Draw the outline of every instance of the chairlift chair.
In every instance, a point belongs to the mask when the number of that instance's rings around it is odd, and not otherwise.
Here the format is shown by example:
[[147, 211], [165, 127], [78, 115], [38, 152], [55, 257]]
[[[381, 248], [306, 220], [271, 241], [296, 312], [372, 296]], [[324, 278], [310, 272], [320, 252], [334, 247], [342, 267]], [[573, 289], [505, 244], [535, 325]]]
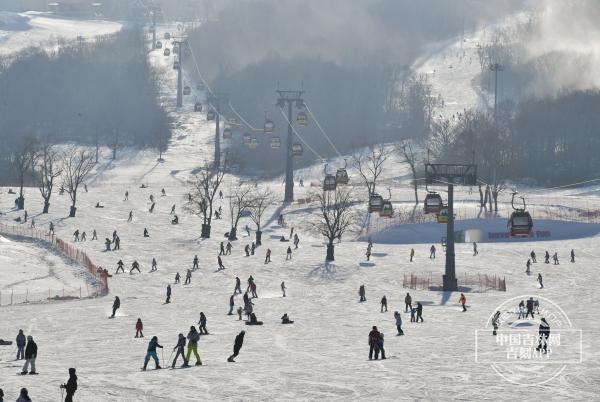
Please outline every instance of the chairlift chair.
[[275, 125], [273, 121], [271, 120], [266, 120], [264, 126], [264, 132], [267, 133], [271, 133], [274, 131]]
[[302, 156], [303, 152], [303, 148], [302, 144], [298, 143], [294, 143], [292, 146], [292, 155], [296, 157], [298, 157]]
[[302, 111], [297, 114], [296, 123], [300, 126], [307, 126], [308, 122], [308, 118], [306, 113]]
[[281, 146], [281, 141], [280, 137], [276, 136], [271, 139], [271, 141], [270, 145], [272, 149], [279, 149]]

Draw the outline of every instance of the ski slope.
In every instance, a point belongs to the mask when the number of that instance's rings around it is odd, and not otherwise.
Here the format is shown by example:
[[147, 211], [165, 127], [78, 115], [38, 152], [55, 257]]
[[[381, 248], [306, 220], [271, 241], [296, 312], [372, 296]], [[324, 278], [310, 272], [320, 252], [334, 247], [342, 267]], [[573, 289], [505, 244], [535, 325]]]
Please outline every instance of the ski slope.
[[[230, 230], [226, 212], [223, 220], [213, 221], [212, 239], [200, 239], [200, 219], [182, 210], [191, 173], [212, 157], [214, 123], [205, 121], [205, 115], [191, 112], [195, 96], [202, 100], [202, 92], [186, 98], [184, 109], [174, 112], [175, 84], [172, 60], [157, 50], [148, 56], [161, 72], [161, 99], [174, 116], [176, 128], [162, 163], [154, 151], [120, 150], [116, 160], [111, 160], [109, 150], [103, 150], [101, 161], [88, 182], [89, 192], [79, 193], [77, 217], [68, 219], [69, 197], [54, 195], [49, 215], [41, 215], [42, 203], [36, 188], [25, 189], [26, 208], [40, 228], [54, 222], [57, 235], [68, 240], [75, 230], [98, 231], [99, 240], [77, 244], [98, 264], [114, 272], [119, 258], [129, 267], [135, 258], [140, 263], [142, 274], [119, 274], [109, 279], [111, 293], [105, 298], [34, 305], [1, 307], [0, 338], [13, 339], [20, 328], [37, 339], [39, 376], [18, 376], [22, 362], [14, 362], [15, 346], [0, 346], [0, 385], [10, 401], [22, 386], [28, 388], [33, 401], [57, 400], [69, 367], [76, 367], [80, 385], [74, 400], [85, 401], [292, 400], [550, 400], [595, 400], [598, 394], [600, 348], [596, 285], [599, 238], [591, 235], [575, 239], [565, 236], [559, 241], [479, 244], [479, 256], [473, 258], [471, 244], [456, 245], [457, 273], [488, 273], [506, 277], [507, 292], [467, 293], [469, 312], [461, 313], [456, 294], [410, 289], [414, 301], [423, 303], [425, 323], [410, 323], [404, 308], [403, 273], [424, 272], [442, 276], [444, 264], [441, 246], [436, 259], [428, 259], [430, 243], [406, 244], [414, 234], [389, 234], [395, 241], [374, 244], [371, 262], [365, 259], [366, 242], [355, 240], [359, 235], [348, 235], [336, 248], [336, 262], [325, 265], [323, 239], [311, 232], [307, 205], [282, 206], [283, 187], [280, 177], [264, 183], [277, 194], [277, 202], [268, 209], [262, 246], [253, 257], [244, 257], [243, 246], [251, 241], [242, 230], [249, 221], [243, 218], [238, 225], [240, 237], [233, 245], [233, 255], [224, 257], [225, 270], [217, 271], [217, 256], [222, 234]], [[506, 382], [487, 365], [474, 362], [475, 330], [482, 328], [501, 302], [520, 295], [549, 298], [559, 304], [577, 328], [583, 329], [583, 360], [544, 386], [517, 386]], [[207, 314], [209, 335], [201, 337], [198, 348], [205, 366], [172, 370], [140, 372], [150, 336], [157, 335], [167, 360], [180, 332], [186, 334], [191, 325], [197, 325], [200, 310]], [[249, 327], [226, 313], [237, 275], [244, 283], [250, 274], [255, 278], [259, 298], [254, 300], [255, 313], [265, 326]], [[538, 190], [537, 195], [551, 204], [600, 208], [598, 196], [581, 196], [582, 190]], [[391, 189], [394, 199], [410, 202], [413, 198], [406, 167], [392, 160], [382, 182]], [[538, 289], [534, 276], [524, 275], [524, 265], [532, 248], [541, 256], [544, 250], [558, 251], [562, 265], [535, 264], [532, 272], [544, 274], [545, 289]], [[374, 324], [385, 333], [387, 361], [368, 361], [367, 333]], [[289, 226], [298, 229], [301, 242], [291, 261], [284, 260], [287, 244], [277, 241], [281, 235], [289, 236]], [[0, 222], [10, 223], [19, 215], [3, 187], [0, 197]], [[201, 268], [193, 273], [191, 285], [172, 284], [176, 271], [183, 275], [197, 253]], [[240, 329], [246, 330], [244, 345], [235, 364], [226, 362]], [[115, 230], [121, 238], [121, 251], [104, 252], [102, 240]], [[297, 171], [306, 182], [321, 182], [322, 166], [315, 166]], [[11, 268], [15, 261], [0, 265], [7, 282], [22, 280], [24, 276]], [[393, 311], [402, 311], [405, 336], [396, 338]], [[467, 206], [478, 196], [460, 188], [455, 198]], [[239, 178], [228, 174], [222, 188], [226, 197], [239, 182]], [[145, 339], [134, 339], [136, 318], [143, 319]], [[122, 300], [115, 320], [108, 319], [115, 294]], [[172, 303], [164, 305], [166, 283], [173, 285]], [[357, 290], [364, 283], [368, 302], [358, 303]], [[380, 314], [379, 299], [386, 294], [390, 311]], [[170, 209], [175, 203], [180, 225], [171, 225]], [[275, 223], [281, 210], [290, 225], [284, 229]], [[286, 311], [296, 324], [283, 326], [279, 319]], [[577, 263], [569, 264], [566, 256], [572, 248], [577, 252]], [[296, 187], [296, 198], [304, 198], [312, 189]], [[265, 248], [273, 250], [272, 263], [264, 264]], [[149, 273], [151, 258], [157, 258], [158, 272]], [[285, 280], [289, 295], [284, 299], [278, 287]], [[155, 196], [156, 207], [151, 215], [149, 195]], [[414, 262], [408, 262], [411, 247], [417, 252]], [[227, 212], [227, 198], [217, 202]], [[356, 173], [350, 169], [352, 183], [359, 181]], [[439, 224], [435, 230], [444, 235], [445, 226]], [[128, 211], [133, 211], [133, 222], [127, 223]], [[237, 309], [243, 299], [239, 294], [235, 300]], [[151, 237], [141, 236], [146, 227]], [[93, 208], [97, 201], [106, 207]], [[355, 186], [359, 198], [363, 189]]]

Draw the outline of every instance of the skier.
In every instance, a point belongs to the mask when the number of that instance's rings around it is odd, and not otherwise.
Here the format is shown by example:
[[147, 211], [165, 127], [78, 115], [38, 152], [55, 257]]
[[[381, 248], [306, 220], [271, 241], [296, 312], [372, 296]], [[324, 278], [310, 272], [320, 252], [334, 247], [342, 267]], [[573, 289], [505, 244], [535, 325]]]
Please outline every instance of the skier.
[[141, 318], [138, 318], [135, 326], [136, 332], [135, 338], [142, 337], [144, 337], [143, 332], [143, 324], [141, 320]]
[[251, 285], [254, 281], [254, 278], [250, 275], [247, 281], [248, 284], [246, 292], [247, 292], [251, 289]]
[[534, 319], [534, 301], [532, 297], [529, 297], [531, 298], [527, 300], [526, 305], [527, 312], [526, 313], [525, 320], [531, 313], [531, 318]]
[[54, 230], [54, 226], [53, 222], [50, 222], [49, 227], [49, 234], [55, 234]]
[[166, 299], [165, 304], [169, 304], [170, 303], [171, 293], [171, 288], [170, 284], [168, 284], [166, 290]]
[[17, 355], [16, 360], [20, 360], [24, 359], [24, 351], [26, 344], [26, 338], [24, 334], [22, 329], [20, 329], [18, 334], [16, 338], [17, 351]]
[[133, 212], [132, 210], [129, 212], [128, 219], [127, 221], [129, 222], [132, 222], [133, 216]]
[[92, 239], [90, 240], [98, 240], [97, 236], [97, 232], [94, 228], [92, 234]]
[[256, 247], [254, 242], [252, 242], [251, 245], [251, 255], [254, 255], [255, 249]]
[[534, 309], [539, 315], [539, 301], [537, 298], [534, 302]]
[[245, 229], [247, 233], [247, 236], [250, 236], [250, 229], [248, 225], [247, 226], [246, 224]]
[[257, 288], [255, 283], [253, 281], [250, 286], [251, 290], [252, 297], [254, 298], [258, 298], [256, 291]]
[[461, 295], [459, 299], [459, 303], [461, 304], [463, 309], [462, 311], [465, 312], [467, 311], [466, 306], [466, 298], [464, 294], [465, 293], [461, 293]]
[[223, 193], [220, 189], [219, 194], [219, 198], [222, 199], [223, 199]]
[[286, 256], [286, 260], [291, 260], [292, 258], [292, 251], [291, 246], [288, 246]]
[[77, 229], [73, 234], [74, 238], [74, 242], [78, 242], [79, 240], [79, 229]]
[[69, 379], [66, 384], [61, 384], [59, 388], [67, 390], [66, 391], [67, 396], [66, 394], [65, 402], [71, 402], [73, 401], [73, 397], [77, 389], [77, 382], [76, 369], [74, 368], [69, 368]]
[[164, 188], [162, 188], [161, 191], [161, 196], [166, 196], [166, 193]]
[[115, 273], [116, 274], [118, 274], [120, 269], [124, 274], [124, 264], [122, 260], [120, 259], [117, 264], [117, 269]]
[[150, 202], [153, 203], [154, 203], [154, 196], [151, 194], [149, 197]]
[[241, 287], [241, 282], [238, 276], [237, 278], [236, 276], [235, 280], [236, 282], [234, 291], [234, 295], [238, 293], [241, 294], [242, 294]]
[[125, 193], [124, 201], [127, 201], [129, 196], [129, 194], [127, 190]]
[[120, 250], [120, 237], [118, 236], [117, 235], [114, 241], [114, 244], [113, 251], [118, 250]]
[[385, 355], [384, 342], [384, 335], [381, 331], [379, 334], [379, 339], [378, 344], [381, 354], [381, 356], [382, 360], [386, 359]]
[[231, 255], [232, 251], [232, 246], [231, 242], [228, 241], [228, 242], [226, 246], [226, 255]]
[[422, 323], [423, 321], [422, 312], [423, 308], [422, 304], [419, 302], [417, 302], [416, 312], [417, 314], [416, 319], [416, 321], [417, 323], [420, 318]]
[[499, 325], [499, 319], [501, 314], [500, 311], [497, 311], [494, 315], [492, 319], [493, 331], [493, 336], [496, 336]]
[[174, 214], [175, 212], [176, 205], [174, 204], [173, 203], [170, 214]]
[[478, 251], [477, 244], [476, 242], [473, 242], [473, 254], [474, 252], [473, 256], [474, 256], [478, 255]]
[[144, 228], [143, 237], [149, 237], [149, 233], [147, 229], [148, 228]]
[[240, 305], [240, 308], [239, 306], [237, 310], [238, 316], [240, 318], [238, 318], [241, 322], [242, 318], [243, 309]]
[[539, 283], [540, 287], [540, 289], [543, 289], [544, 288], [543, 283], [543, 279], [541, 273], [538, 273], [537, 282]]
[[232, 294], [230, 297], [229, 306], [230, 304], [230, 309], [228, 313], [228, 315], [233, 315], [233, 310], [235, 305], [234, 300], [234, 295], [236, 294]]
[[191, 284], [191, 278], [192, 274], [190, 269], [188, 269], [186, 274], [186, 278], [184, 284], [184, 285]]
[[220, 244], [220, 249], [219, 256], [221, 255], [225, 255], [225, 249], [224, 244], [222, 241]]
[[250, 246], [248, 245], [246, 245], [244, 249], [246, 257], [250, 256]]
[[242, 330], [236, 337], [234, 343], [233, 354], [226, 360], [229, 362], [235, 362], [234, 358], [237, 357], [241, 348], [242, 347], [245, 334], [245, 330]]
[[523, 300], [522, 299], [518, 306], [518, 318], [516, 319], [522, 319], [526, 318], [525, 313], [525, 304]]
[[405, 312], [408, 312], [410, 308], [412, 311], [412, 298], [408, 292], [407, 293], [405, 297]]
[[198, 261], [199, 263], [198, 257], [199, 256], [195, 255], [193, 261], [193, 268], [191, 269], [195, 269], [194, 270], [199, 268]]
[[555, 253], [554, 253], [552, 258], [553, 258], [554, 265], [559, 265], [559, 259], [556, 251]]
[[23, 375], [27, 374], [28, 372], [29, 365], [31, 365], [31, 370], [29, 374], [33, 375], [37, 374], [35, 366], [35, 362], [37, 355], [38, 348], [31, 335], [27, 336], [27, 344], [25, 350], [25, 360], [26, 360], [21, 373]]
[[263, 323], [262, 321], [258, 321], [256, 316], [254, 312], [252, 312], [249, 317], [250, 317], [249, 321], [246, 322], [246, 325], [263, 325]]
[[280, 286], [281, 286], [282, 293], [283, 293], [282, 297], [286, 297], [286, 292], [287, 286], [286, 288], [285, 283], [283, 280]]
[[159, 365], [159, 361], [158, 357], [156, 353], [156, 349], [157, 347], [162, 349], [163, 347], [158, 343], [158, 339], [157, 336], [153, 336], [148, 346], [147, 353], [144, 360], [144, 365], [142, 369], [144, 372], [146, 369], [149, 361], [151, 357], [155, 362], [155, 368], [157, 369], [161, 369], [161, 366]]
[[544, 350], [544, 353], [547, 353], [548, 339], [549, 341], [550, 331], [550, 326], [548, 322], [547, 322], [545, 318], [542, 318], [539, 327], [539, 343], [536, 349], [538, 351]]
[[137, 270], [139, 274], [141, 272], [139, 268], [139, 264], [135, 259], [134, 262], [132, 264], [132, 268], [130, 270], [130, 274], [134, 273], [133, 272], [133, 270]]
[[87, 236], [85, 230], [83, 233], [82, 231], [81, 240], [81, 241], [85, 241], [87, 240]]
[[384, 295], [381, 300], [381, 312], [383, 313], [385, 307], [385, 312], [387, 312], [387, 299], [385, 295]]
[[411, 306], [410, 314], [411, 312], [411, 317], [410, 321], [412, 322], [416, 322], [416, 307], [412, 308]]
[[173, 351], [177, 350], [177, 352], [171, 366], [174, 370], [176, 363], [177, 359], [180, 355], [185, 362], [185, 351], [186, 339], [185, 337], [181, 332], [178, 336], [178, 341], [176, 345], [173, 349]]
[[18, 398], [16, 402], [31, 402], [31, 399], [28, 394], [28, 390], [26, 388], [22, 388], [20, 391], [20, 393]]
[[532, 262], [533, 263], [537, 263], [536, 256], [536, 254], [533, 249], [530, 254], [530, 255]]
[[370, 261], [371, 252], [370, 248], [367, 248], [366, 255], [365, 253], [367, 261]]
[[414, 248], [411, 248], [410, 255], [410, 262], [413, 262], [414, 255], [415, 253]]
[[375, 360], [378, 360], [379, 354], [379, 338], [380, 334], [376, 326], [373, 326], [371, 331], [369, 333], [368, 339], [368, 343], [370, 347], [369, 352], [369, 360], [372, 360], [373, 356], [373, 352], [375, 352]]
[[575, 263], [575, 256], [574, 249], [571, 249], [571, 250], [570, 254], [571, 258], [570, 262]]
[[430, 248], [430, 259], [435, 259], [436, 248], [435, 245], [432, 245]]
[[404, 335], [403, 331], [401, 327], [402, 325], [402, 321], [401, 314], [397, 311], [395, 311], [394, 314], [395, 321], [398, 333], [397, 332], [397, 336], [399, 336]]
[[153, 257], [151, 265], [151, 272], [153, 272], [157, 270], [157, 262], [155, 258]]
[[114, 319], [116, 311], [120, 308], [120, 300], [118, 296], [115, 296], [115, 299], [113, 303], [112, 310], [112, 315], [109, 317]]
[[181, 283], [180, 282], [180, 276], [179, 272], [177, 272], [175, 278], [175, 284]]
[[265, 264], [269, 263], [270, 261], [271, 263], [271, 250], [269, 249], [267, 249], [266, 254], [265, 260]]
[[219, 266], [218, 270], [224, 270], [225, 268], [222, 262], [222, 260], [220, 256], [218, 256], [218, 266]]
[[545, 263], [548, 264], [549, 264], [549, 262], [550, 256], [548, 251], [546, 251], [545, 254]]
[[294, 322], [294, 321], [289, 319], [289, 317], [287, 313], [283, 313], [285, 314], [281, 317], [282, 323], [283, 324], [293, 324]]
[[294, 227], [291, 227], [290, 232], [289, 238], [292, 239], [294, 231]]
[[196, 361], [195, 366], [203, 365], [202, 364], [200, 357], [197, 350], [197, 346], [199, 338], [199, 335], [194, 326], [191, 326], [190, 330], [187, 336], [188, 342], [188, 348], [186, 358], [185, 358], [183, 367], [189, 367], [189, 361], [192, 353], [196, 356]]
[[298, 235], [296, 234], [298, 233], [294, 234], [294, 238], [293, 242], [295, 246], [295, 249], [298, 249], [299, 241], [300, 241]]
[[206, 322], [207, 320], [205, 314], [202, 312], [201, 311], [198, 325], [199, 323], [199, 333], [202, 334], [208, 334], [208, 332], [206, 328]]
[[525, 273], [528, 275], [530, 275], [531, 260], [529, 258], [526, 263], [526, 269]]
[[363, 283], [361, 286], [360, 284], [359, 290], [360, 302], [366, 301], [365, 292], [365, 287]]
[[110, 239], [109, 238], [105, 238], [105, 251], [111, 251], [111, 244], [112, 244]]

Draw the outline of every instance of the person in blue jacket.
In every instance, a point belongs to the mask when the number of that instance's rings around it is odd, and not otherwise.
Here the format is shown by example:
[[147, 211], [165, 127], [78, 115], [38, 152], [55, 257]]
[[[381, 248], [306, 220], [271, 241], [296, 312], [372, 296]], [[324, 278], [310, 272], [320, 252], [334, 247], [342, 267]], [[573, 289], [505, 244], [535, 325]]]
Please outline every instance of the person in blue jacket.
[[18, 334], [16, 338], [16, 344], [18, 349], [17, 352], [17, 356], [16, 360], [20, 360], [24, 359], [24, 353], [26, 342], [26, 338], [24, 334], [22, 329], [20, 329]]
[[142, 369], [143, 370], [145, 371], [150, 358], [153, 358], [155, 362], [156, 367], [154, 368], [158, 369], [161, 369], [161, 366], [159, 364], [159, 360], [157, 355], [156, 352], [157, 347], [160, 348], [164, 348], [158, 343], [158, 339], [157, 336], [153, 336], [148, 346], [147, 353], [144, 360], [144, 365]]

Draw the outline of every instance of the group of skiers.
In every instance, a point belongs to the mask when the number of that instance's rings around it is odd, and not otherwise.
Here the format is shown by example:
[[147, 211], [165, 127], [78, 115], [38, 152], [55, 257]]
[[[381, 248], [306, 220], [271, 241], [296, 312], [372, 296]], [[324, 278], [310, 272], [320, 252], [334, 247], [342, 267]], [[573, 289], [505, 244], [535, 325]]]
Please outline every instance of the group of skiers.
[[[63, 390], [66, 391], [66, 396], [64, 400], [66, 402], [73, 402], [73, 398], [76, 391], [78, 387], [77, 381], [76, 368], [68, 368], [69, 378], [67, 382], [60, 385], [61, 395]], [[17, 397], [16, 402], [32, 402], [29, 392], [27, 388], [21, 388], [18, 398]], [[0, 402], [4, 402], [4, 392], [0, 387]], [[61, 396], [62, 401], [62, 395]]]

